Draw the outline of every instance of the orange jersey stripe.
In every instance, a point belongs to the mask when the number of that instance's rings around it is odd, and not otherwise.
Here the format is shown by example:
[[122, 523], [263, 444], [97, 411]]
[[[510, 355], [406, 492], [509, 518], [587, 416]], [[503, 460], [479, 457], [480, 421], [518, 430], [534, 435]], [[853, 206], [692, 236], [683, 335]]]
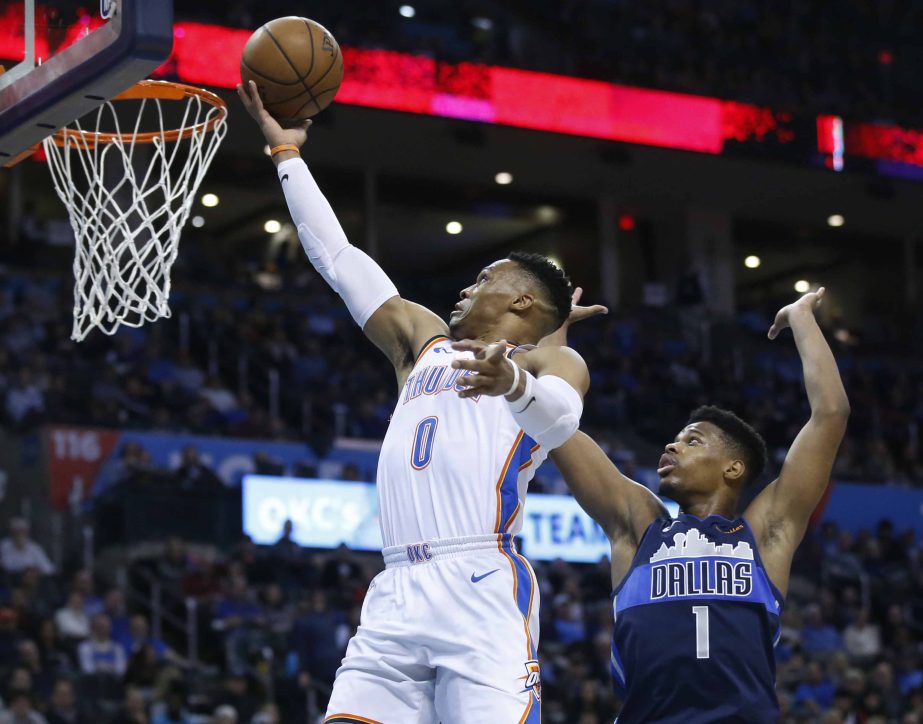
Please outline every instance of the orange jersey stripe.
[[344, 713], [338, 713], [329, 716], [324, 719], [324, 723], [337, 718], [348, 718], [357, 722], [361, 722], [364, 724], [384, 724], [381, 722], [354, 714]]
[[528, 717], [532, 707], [534, 701], [532, 695], [530, 694], [528, 703], [524, 712], [518, 724], [524, 724]]
[[421, 351], [414, 362], [414, 367], [418, 363], [433, 346], [443, 341], [451, 339], [446, 336], [439, 336], [432, 339]]
[[[503, 555], [509, 560], [513, 576], [513, 597], [514, 605], [518, 608], [517, 589], [518, 591], [518, 576], [514, 560], [503, 548], [502, 539], [498, 541], [498, 548]], [[527, 649], [527, 657], [531, 658], [532, 654], [531, 637], [527, 618], [523, 616], [524, 627], [524, 631], [526, 635]], [[531, 614], [532, 600], [534, 593], [534, 580], [533, 585], [530, 595], [529, 613]]]
[[523, 438], [524, 432], [520, 430], [509, 452], [496, 485], [497, 510], [496, 514], [495, 533], [501, 533], [501, 515], [502, 509], [501, 488], [514, 454]]
[[518, 514], [522, 503], [517, 503], [517, 506], [507, 522], [504, 527], [504, 533], [506, 533]]

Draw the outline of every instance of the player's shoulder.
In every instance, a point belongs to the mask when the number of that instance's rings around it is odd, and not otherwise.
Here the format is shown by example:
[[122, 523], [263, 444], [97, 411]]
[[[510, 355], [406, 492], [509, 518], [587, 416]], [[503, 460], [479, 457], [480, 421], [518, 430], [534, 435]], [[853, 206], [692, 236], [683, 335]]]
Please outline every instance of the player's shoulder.
[[581, 364], [585, 366], [585, 362], [580, 354], [575, 350], [566, 346], [549, 345], [545, 346], [521, 345], [510, 350], [510, 356], [516, 356], [519, 361], [530, 364], [554, 361], [567, 361]]

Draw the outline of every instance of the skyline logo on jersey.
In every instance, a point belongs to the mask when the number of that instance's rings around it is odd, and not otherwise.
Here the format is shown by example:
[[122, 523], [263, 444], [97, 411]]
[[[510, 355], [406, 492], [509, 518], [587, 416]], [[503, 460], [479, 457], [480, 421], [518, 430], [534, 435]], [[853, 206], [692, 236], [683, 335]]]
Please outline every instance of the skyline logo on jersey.
[[650, 559], [651, 564], [663, 560], [681, 558], [721, 557], [748, 560], [754, 560], [753, 549], [747, 541], [741, 541], [735, 545], [729, 543], [717, 544], [711, 541], [698, 530], [693, 528], [685, 532], [678, 532], [673, 537], [674, 545], [669, 547], [664, 543]]
[[[463, 388], [457, 384], [458, 378], [462, 376], [468, 376], [476, 373], [470, 370], [453, 369], [447, 365], [434, 365], [425, 367], [409, 376], [405, 384], [402, 405], [425, 395], [436, 395], [451, 391], [460, 392]], [[477, 395], [467, 398], [477, 402], [481, 399], [481, 395]]]

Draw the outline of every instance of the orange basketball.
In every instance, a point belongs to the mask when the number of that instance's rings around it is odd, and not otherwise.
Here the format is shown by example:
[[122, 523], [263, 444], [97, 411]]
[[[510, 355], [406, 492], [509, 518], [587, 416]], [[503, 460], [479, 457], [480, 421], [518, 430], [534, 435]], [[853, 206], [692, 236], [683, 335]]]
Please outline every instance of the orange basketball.
[[243, 82], [254, 81], [267, 111], [279, 120], [296, 121], [312, 117], [331, 104], [342, 82], [344, 69], [342, 54], [336, 40], [324, 27], [312, 20], [294, 16], [289, 16], [270, 21], [254, 32], [246, 44], [241, 59], [241, 75]]

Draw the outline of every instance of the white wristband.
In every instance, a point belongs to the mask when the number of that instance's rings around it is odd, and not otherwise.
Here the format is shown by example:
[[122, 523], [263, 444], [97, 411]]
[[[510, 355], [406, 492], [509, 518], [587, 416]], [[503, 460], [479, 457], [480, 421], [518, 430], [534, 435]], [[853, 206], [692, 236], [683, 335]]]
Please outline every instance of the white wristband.
[[517, 388], [520, 380], [520, 369], [519, 365], [514, 362], [509, 356], [505, 358], [513, 368], [513, 381], [511, 386], [504, 396], [508, 396], [512, 394]]

